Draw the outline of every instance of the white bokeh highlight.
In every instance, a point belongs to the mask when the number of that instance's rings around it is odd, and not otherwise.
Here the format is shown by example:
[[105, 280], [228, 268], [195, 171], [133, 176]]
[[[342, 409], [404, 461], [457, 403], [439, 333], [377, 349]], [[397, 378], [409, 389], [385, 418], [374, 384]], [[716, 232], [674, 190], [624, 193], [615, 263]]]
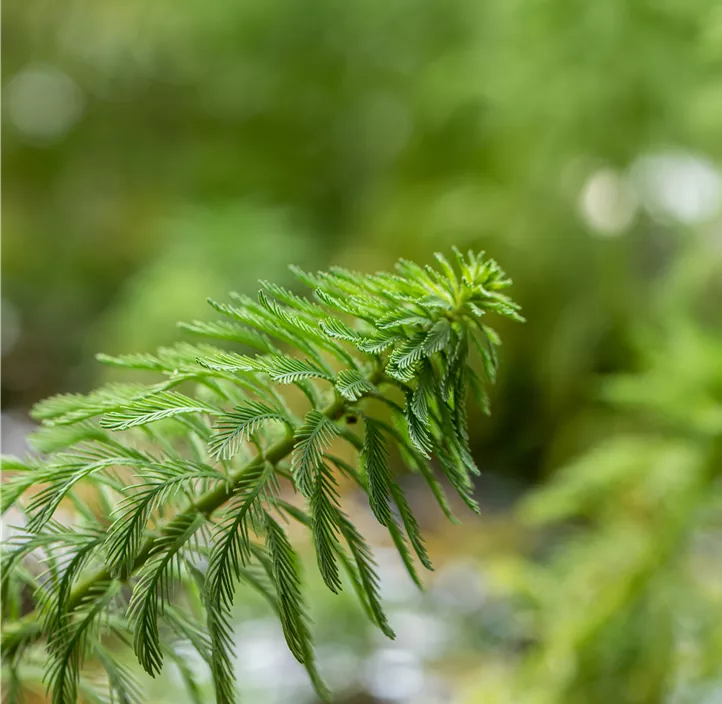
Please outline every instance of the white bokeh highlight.
[[77, 83], [65, 73], [50, 65], [30, 65], [16, 73], [5, 88], [5, 98], [7, 114], [14, 127], [22, 134], [34, 141], [47, 142], [55, 142], [62, 138], [81, 118], [85, 109], [85, 98]]
[[637, 196], [633, 187], [628, 178], [624, 174], [610, 168], [602, 168], [592, 173], [582, 188], [579, 199], [579, 208], [582, 216], [587, 225], [599, 236], [612, 237], [620, 235], [631, 225], [637, 212], [639, 204]]
[[670, 219], [686, 225], [697, 225], [707, 222], [719, 213], [722, 197], [722, 179], [715, 165], [705, 158], [685, 151], [673, 151], [640, 156], [631, 167], [630, 174], [643, 205], [654, 218], [666, 220]]

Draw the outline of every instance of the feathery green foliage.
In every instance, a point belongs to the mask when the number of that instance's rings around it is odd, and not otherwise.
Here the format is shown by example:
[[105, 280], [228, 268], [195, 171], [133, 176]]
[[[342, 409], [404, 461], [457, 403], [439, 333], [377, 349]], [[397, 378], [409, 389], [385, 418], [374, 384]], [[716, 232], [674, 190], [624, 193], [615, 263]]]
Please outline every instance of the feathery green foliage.
[[[426, 480], [444, 512], [452, 517], [437, 475], [439, 470], [474, 510], [472, 475], [478, 472], [468, 445], [466, 387], [488, 408], [485, 386], [495, 379], [499, 338], [482, 320], [490, 312], [521, 321], [517, 307], [502, 291], [511, 283], [493, 260], [455, 251], [455, 266], [438, 254], [438, 269], [401, 261], [394, 273], [360, 274], [337, 268], [311, 275], [294, 269], [300, 281], [313, 287], [313, 300], [263, 281], [258, 301], [234, 294], [234, 304], [210, 302], [227, 320], [182, 325], [191, 334], [241, 345], [238, 350], [184, 343], [152, 353], [99, 358], [107, 364], [164, 375], [152, 385], [112, 384], [86, 395], [62, 395], [38, 404], [33, 413], [42, 426], [31, 438], [40, 455], [26, 459], [6, 458], [3, 510], [14, 509], [25, 519], [22, 531], [5, 546], [3, 557], [4, 630], [1, 644], [9, 682], [20, 687], [17, 665], [30, 657], [41, 640], [47, 650], [46, 681], [56, 704], [73, 704], [80, 697], [103, 699], [83, 664], [90, 659], [105, 671], [104, 685], [118, 701], [137, 701], [137, 685], [105, 648], [128, 642], [146, 672], [156, 676], [167, 657], [177, 664], [193, 702], [201, 696], [192, 674], [174, 654], [178, 638], [193, 645], [212, 671], [217, 703], [234, 702], [232, 607], [237, 582], [245, 582], [264, 596], [277, 612], [291, 653], [305, 666], [320, 697], [328, 694], [318, 671], [304, 598], [301, 563], [293, 546], [298, 527], [310, 530], [321, 575], [333, 593], [350, 583], [374, 623], [390, 638], [394, 634], [382, 606], [372, 550], [342, 506], [340, 482], [348, 477], [368, 494], [371, 511], [388, 532], [412, 578], [421, 585], [412, 556], [431, 569], [418, 523], [388, 464], [392, 448]], [[35, 599], [35, 610], [21, 617], [10, 605], [19, 593]], [[205, 626], [182, 606], [191, 599], [204, 606]], [[483, 377], [474, 370], [470, 350], [478, 350]], [[335, 454], [358, 453], [358, 466]]]

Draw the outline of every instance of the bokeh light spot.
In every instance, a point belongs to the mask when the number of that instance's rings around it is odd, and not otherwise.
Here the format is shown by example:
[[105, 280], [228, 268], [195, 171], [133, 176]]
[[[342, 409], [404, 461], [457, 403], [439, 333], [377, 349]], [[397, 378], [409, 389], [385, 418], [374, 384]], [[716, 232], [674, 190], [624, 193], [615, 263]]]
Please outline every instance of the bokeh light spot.
[[44, 142], [54, 142], [63, 137], [82, 116], [85, 108], [85, 101], [82, 91], [74, 80], [65, 73], [52, 66], [46, 65], [33, 65], [20, 70], [6, 86], [5, 95], [9, 117], [17, 130], [33, 140]]
[[706, 159], [686, 152], [671, 152], [666, 153], [643, 155], [637, 159], [631, 169], [631, 174], [643, 204], [653, 217], [660, 219], [672, 219], [688, 225], [698, 224], [708, 221], [719, 211], [722, 187], [722, 180], [716, 167]]
[[580, 211], [587, 225], [597, 234], [603, 236], [616, 236], [621, 234], [631, 225], [638, 208], [638, 200], [632, 187], [624, 175], [612, 169], [604, 168], [596, 171], [588, 178], [581, 191], [579, 202]]

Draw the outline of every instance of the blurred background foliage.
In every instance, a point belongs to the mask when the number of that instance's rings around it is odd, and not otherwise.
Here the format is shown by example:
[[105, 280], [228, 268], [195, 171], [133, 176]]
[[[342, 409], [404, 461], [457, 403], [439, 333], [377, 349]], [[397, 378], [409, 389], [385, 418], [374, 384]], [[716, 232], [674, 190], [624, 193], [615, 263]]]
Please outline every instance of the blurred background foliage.
[[[4, 5], [3, 84], [2, 402], [4, 451], [22, 452], [28, 406], [49, 393], [88, 389], [109, 372], [93, 362], [92, 353], [142, 351], [177, 338], [176, 320], [206, 317], [205, 296], [221, 298], [231, 289], [252, 292], [258, 277], [292, 285], [285, 266], [385, 268], [400, 256], [423, 261], [454, 244], [485, 249], [510, 272], [528, 323], [501, 329], [506, 346], [491, 419], [476, 418], [471, 439], [483, 474], [477, 490], [486, 515], [446, 528], [420, 490], [416, 498], [437, 567], [424, 594], [415, 594], [380, 544], [379, 558], [398, 642], [377, 640], [347, 603], [318, 589], [313, 595], [323, 665], [342, 702], [712, 703], [722, 699], [722, 578], [720, 473], [722, 428], [722, 5], [714, 0], [609, 0], [602, 2], [467, 0], [268, 2], [17, 0]], [[311, 694], [286, 657], [278, 630], [254, 601], [239, 597], [239, 682], [259, 701], [297, 701]], [[164, 681], [152, 701], [180, 701]]]

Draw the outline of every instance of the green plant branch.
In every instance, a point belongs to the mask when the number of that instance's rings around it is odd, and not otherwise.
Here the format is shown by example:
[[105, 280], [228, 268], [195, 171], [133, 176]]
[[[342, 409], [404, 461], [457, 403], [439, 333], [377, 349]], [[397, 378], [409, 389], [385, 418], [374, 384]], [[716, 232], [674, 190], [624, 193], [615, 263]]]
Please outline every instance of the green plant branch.
[[[86, 395], [61, 395], [37, 404], [32, 415], [42, 423], [37, 447], [43, 459], [4, 458], [2, 467], [15, 472], [3, 501], [4, 511], [30, 490], [27, 534], [8, 546], [9, 590], [5, 592], [1, 651], [11, 670], [21, 663], [26, 647], [44, 637], [50, 653], [47, 668], [55, 704], [72, 704], [83, 687], [81, 665], [100, 643], [94, 622], [122, 607], [120, 600], [105, 598], [124, 583], [132, 588], [127, 625], [139, 662], [150, 675], [159, 673], [168, 642], [158, 625], [181, 571], [187, 544], [200, 529], [208, 533], [208, 566], [190, 574], [207, 619], [196, 633], [207, 645], [218, 704], [234, 701], [231, 607], [237, 582], [244, 580], [248, 560], [253, 554], [266, 575], [255, 587], [275, 599], [289, 649], [306, 668], [320, 697], [328, 696], [316, 667], [297, 552], [270, 513], [290, 510], [279, 495], [278, 478], [290, 479], [308, 503], [290, 513], [310, 528], [320, 573], [331, 592], [338, 591], [340, 562], [370, 619], [389, 637], [394, 635], [383, 609], [373, 551], [345, 513], [332, 467], [350, 474], [367, 493], [372, 513], [388, 530], [411, 577], [420, 585], [414, 559], [432, 570], [418, 524], [389, 467], [390, 451], [396, 446], [404, 463], [425, 478], [444, 513], [455, 520], [429, 461], [433, 455], [454, 490], [475, 511], [472, 476], [478, 473], [469, 445], [466, 394], [471, 379], [484, 386], [468, 363], [470, 338], [483, 359], [485, 380], [492, 384], [496, 372], [498, 335], [468, 323], [490, 312], [519, 321], [518, 306], [500, 291], [511, 283], [493, 260], [455, 250], [456, 267], [437, 254], [440, 270], [401, 260], [393, 273], [363, 275], [341, 269], [310, 274], [294, 270], [300, 280], [314, 289], [314, 301], [265, 282], [257, 300], [233, 295], [234, 304], [211, 304], [231, 321], [188, 325], [193, 333], [242, 343], [257, 352], [253, 357], [207, 345], [183, 343], [151, 353], [101, 358], [105, 362], [124, 368], [166, 373], [168, 381], [156, 385], [110, 384]], [[103, 513], [115, 516], [110, 529], [74, 489], [79, 480], [121, 492], [115, 507], [104, 499]], [[42, 585], [17, 562], [41, 546], [52, 568], [57, 546], [63, 571]], [[53, 514], [65, 497], [77, 505], [89, 528], [86, 538], [54, 520]], [[312, 404], [302, 420], [291, 411], [276, 386], [295, 384]], [[359, 451], [358, 468], [345, 466], [327, 452], [336, 437]], [[190, 450], [177, 449], [163, 428], [149, 430], [148, 425], [168, 418], [181, 425]], [[395, 428], [356, 404], [378, 400], [393, 411]], [[218, 397], [188, 395], [177, 388], [181, 381], [197, 381]], [[134, 468], [138, 482], [132, 488], [117, 484], [114, 467]], [[35, 609], [22, 617], [26, 588], [38, 590]], [[229, 393], [207, 377], [241, 385], [249, 394]], [[336, 372], [323, 362], [323, 350], [342, 363]], [[121, 696], [117, 677], [105, 666], [111, 691]], [[362, 433], [351, 432], [354, 416], [364, 418]], [[281, 353], [272, 340], [290, 345], [290, 354]], [[68, 629], [77, 629], [77, 640], [65, 643]], [[131, 431], [117, 442], [108, 431]], [[283, 438], [270, 426], [280, 423], [287, 427]], [[335, 391], [329, 403], [325, 384]], [[265, 547], [250, 538], [265, 538]], [[232, 471], [231, 459], [242, 465]]]
[[[209, 517], [229, 500], [245, 475], [258, 465], [259, 460], [264, 459], [274, 465], [286, 458], [293, 450], [296, 440], [291, 436], [280, 440], [269, 448], [263, 458], [254, 457], [230, 476], [228, 483], [222, 483], [199, 498], [167, 522], [158, 535], [147, 538], [135, 560], [129, 579], [144, 565], [150, 556], [156, 543], [165, 535], [171, 534], [174, 526], [181, 524], [189, 517], [200, 513]], [[5, 625], [3, 629], [1, 651], [3, 655], [10, 651], [20, 635], [26, 635], [36, 639], [42, 635], [42, 626], [39, 622], [35, 609], [15, 623]], [[68, 599], [68, 611], [72, 612], [80, 605], [97, 584], [115, 579], [106, 568], [102, 568], [78, 584], [72, 591]], [[337, 419], [347, 405], [346, 401], [338, 395], [322, 412], [331, 419]], [[367, 377], [372, 384], [377, 382], [379, 375], [377, 371]], [[32, 623], [37, 624], [37, 629], [32, 629]], [[23, 642], [27, 643], [28, 639], [23, 636]]]

